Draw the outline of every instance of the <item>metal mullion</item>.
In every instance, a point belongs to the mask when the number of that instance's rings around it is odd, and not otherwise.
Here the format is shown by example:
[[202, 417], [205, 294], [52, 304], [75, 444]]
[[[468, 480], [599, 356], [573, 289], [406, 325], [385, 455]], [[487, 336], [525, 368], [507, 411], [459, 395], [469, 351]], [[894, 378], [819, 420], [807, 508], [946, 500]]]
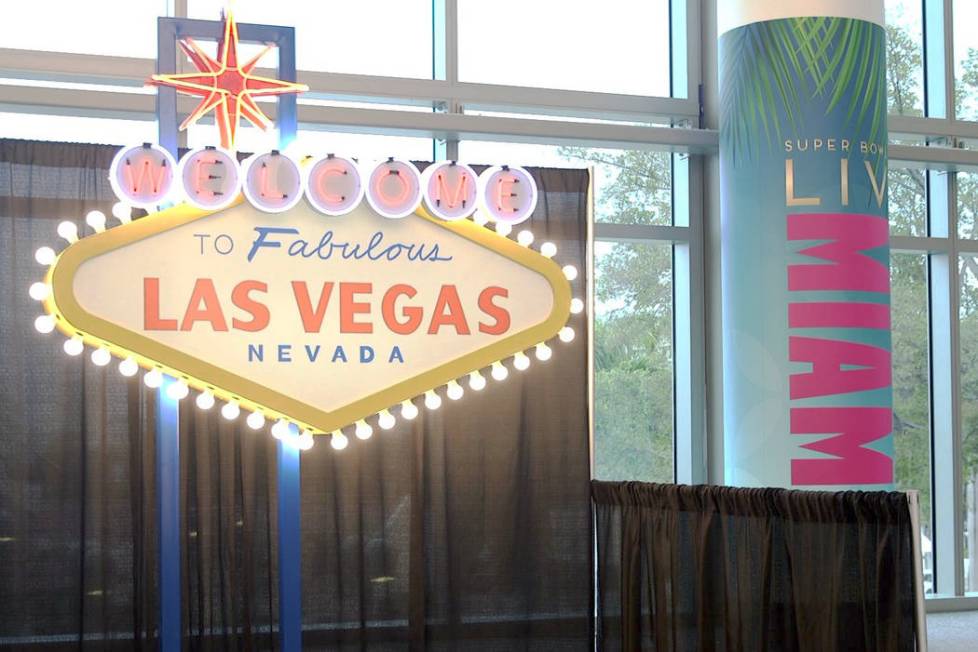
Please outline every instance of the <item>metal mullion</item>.
[[[960, 595], [963, 591], [962, 537], [960, 444], [961, 432], [960, 391], [959, 293], [957, 217], [954, 173], [931, 170], [928, 174], [927, 198], [929, 235], [946, 238], [947, 252], [928, 255], [929, 276], [932, 436], [932, 475], [935, 532], [934, 551], [937, 590], [944, 594]], [[924, 0], [925, 113], [929, 117], [955, 121], [954, 93], [953, 0]]]
[[932, 232], [943, 237], [947, 244], [947, 251], [930, 255], [928, 259], [929, 275], [932, 436], [932, 477], [934, 496], [934, 553], [937, 590], [942, 594], [959, 595], [963, 592], [963, 569], [960, 552], [962, 525], [960, 486], [960, 400], [959, 291], [957, 238], [952, 175], [933, 171], [928, 173], [928, 211]]
[[690, 242], [691, 234], [690, 229], [683, 226], [657, 225], [619, 224], [596, 222], [594, 226], [594, 240], [599, 241], [606, 241], [636, 243], [651, 242], [660, 242], [673, 244]]
[[[309, 98], [396, 103], [430, 106], [454, 100], [464, 107], [503, 112], [547, 114], [642, 123], [695, 122], [699, 109], [695, 98], [687, 99], [477, 83], [464, 83], [454, 79], [423, 79], [299, 70], [299, 79], [311, 87]], [[153, 59], [85, 54], [76, 54], [0, 48], [0, 77], [141, 87], [154, 69]], [[446, 66], [445, 73], [457, 75], [457, 66]], [[258, 69], [258, 74], [272, 74], [271, 69]], [[433, 0], [447, 5], [458, 0]]]
[[672, 197], [674, 222], [687, 225], [682, 227], [686, 232], [686, 241], [673, 241], [673, 300], [674, 442], [675, 478], [678, 483], [701, 484], [707, 481], [705, 325], [705, 285], [703, 261], [702, 196], [702, 160], [698, 157], [672, 155]]
[[904, 236], [898, 235], [890, 235], [890, 250], [894, 253], [926, 254], [937, 253], [948, 253], [950, 246], [949, 238], [937, 237]]

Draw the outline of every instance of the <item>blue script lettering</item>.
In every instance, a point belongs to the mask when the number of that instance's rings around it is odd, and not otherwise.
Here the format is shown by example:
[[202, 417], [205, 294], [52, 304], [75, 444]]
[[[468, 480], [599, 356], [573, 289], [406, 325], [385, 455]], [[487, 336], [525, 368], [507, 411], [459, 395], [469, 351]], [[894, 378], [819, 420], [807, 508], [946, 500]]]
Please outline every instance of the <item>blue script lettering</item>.
[[[375, 231], [366, 242], [338, 241], [333, 230], [326, 230], [316, 245], [302, 238], [293, 239], [287, 246], [287, 252], [290, 257], [314, 258], [325, 261], [337, 256], [345, 260], [393, 261], [403, 258], [412, 262], [449, 262], [453, 260], [453, 256], [441, 254], [439, 243], [386, 242], [382, 231]], [[280, 234], [299, 235], [299, 230], [291, 228], [256, 226], [257, 236], [253, 242], [247, 258], [251, 263], [260, 248], [282, 248], [283, 242], [269, 238], [270, 235]]]
[[290, 234], [297, 235], [299, 231], [293, 228], [271, 227], [263, 227], [259, 226], [254, 229], [258, 232], [258, 236], [253, 243], [247, 257], [247, 261], [251, 262], [259, 249], [264, 247], [273, 248], [279, 248], [282, 246], [281, 242], [275, 241], [268, 241], [266, 236], [270, 234]]

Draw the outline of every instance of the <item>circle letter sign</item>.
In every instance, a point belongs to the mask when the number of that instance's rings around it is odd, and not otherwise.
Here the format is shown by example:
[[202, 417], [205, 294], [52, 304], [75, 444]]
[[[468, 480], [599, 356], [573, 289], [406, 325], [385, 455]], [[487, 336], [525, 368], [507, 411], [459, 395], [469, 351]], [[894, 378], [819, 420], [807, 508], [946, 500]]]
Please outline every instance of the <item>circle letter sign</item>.
[[450, 221], [464, 218], [474, 213], [478, 191], [478, 178], [469, 166], [452, 161], [434, 163], [426, 169], [422, 177], [425, 199], [429, 210], [438, 217]]
[[535, 208], [537, 200], [537, 192], [536, 185], [527, 171], [520, 167], [504, 165], [488, 169], [480, 177], [481, 184], [480, 197], [484, 208], [494, 221], [512, 225], [520, 223], [529, 218]]
[[186, 201], [200, 209], [217, 210], [228, 207], [237, 198], [241, 182], [236, 159], [228, 151], [212, 147], [205, 147], [188, 152], [181, 160], [178, 167]]
[[131, 205], [140, 208], [151, 210], [166, 201], [172, 187], [177, 166], [171, 154], [166, 150], [154, 144], [145, 144], [128, 148], [116, 155], [110, 169], [110, 183], [116, 195]]
[[376, 166], [371, 175], [366, 195], [371, 207], [382, 216], [394, 219], [406, 217], [417, 209], [421, 201], [421, 184], [420, 175], [416, 167], [409, 162], [392, 158]]
[[279, 213], [292, 209], [302, 198], [302, 175], [297, 163], [289, 157], [275, 150], [269, 153], [252, 155], [242, 163], [243, 192], [253, 205], [264, 212]]
[[346, 214], [353, 210], [363, 198], [364, 190], [359, 169], [353, 161], [331, 154], [306, 166], [306, 193], [310, 202], [319, 212], [332, 216], [338, 216]]

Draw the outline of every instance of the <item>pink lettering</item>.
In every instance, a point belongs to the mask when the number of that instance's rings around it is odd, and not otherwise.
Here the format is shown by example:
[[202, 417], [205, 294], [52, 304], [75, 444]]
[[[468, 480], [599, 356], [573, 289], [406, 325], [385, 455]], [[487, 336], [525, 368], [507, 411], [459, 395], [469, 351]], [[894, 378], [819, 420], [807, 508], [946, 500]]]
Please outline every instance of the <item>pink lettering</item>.
[[[816, 338], [789, 336], [789, 354], [791, 362], [810, 362], [812, 367], [810, 372], [794, 374], [790, 376], [790, 396], [791, 400], [821, 396], [856, 392], [887, 387], [891, 384], [891, 353], [885, 349], [865, 344]], [[846, 369], [842, 367], [858, 367], [854, 369]]]
[[859, 328], [890, 329], [890, 308], [888, 304], [852, 302], [806, 302], [804, 303], [790, 303], [788, 307], [789, 328]]
[[887, 455], [863, 446], [890, 434], [892, 430], [892, 413], [889, 408], [875, 407], [817, 407], [813, 408], [792, 408], [790, 412], [791, 430], [792, 434], [830, 434], [834, 435], [801, 447], [833, 457], [805, 459], [792, 459], [791, 464], [792, 484], [802, 485], [890, 484], [893, 480], [893, 460]]
[[803, 249], [801, 254], [826, 260], [833, 264], [794, 264], [788, 266], [788, 286], [790, 291], [821, 290], [866, 291], [887, 293], [889, 289], [889, 275], [887, 266], [866, 255], [865, 251], [888, 244], [888, 224], [886, 219], [864, 214], [793, 214], [787, 216], [787, 236], [789, 241], [822, 240], [831, 241]]

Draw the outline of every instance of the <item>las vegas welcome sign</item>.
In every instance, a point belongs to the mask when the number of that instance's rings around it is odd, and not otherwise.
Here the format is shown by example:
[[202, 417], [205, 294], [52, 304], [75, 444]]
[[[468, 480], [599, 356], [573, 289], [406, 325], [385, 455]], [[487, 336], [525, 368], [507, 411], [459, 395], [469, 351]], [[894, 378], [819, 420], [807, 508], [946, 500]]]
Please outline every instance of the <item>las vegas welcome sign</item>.
[[[369, 167], [332, 154], [298, 159], [273, 150], [239, 162], [229, 151], [211, 147], [192, 150], [178, 162], [160, 146], [146, 144], [120, 149], [111, 168], [111, 182], [120, 200], [113, 211], [121, 223], [106, 230], [106, 217], [96, 210], [87, 216], [93, 234], [80, 238], [73, 222], [62, 223], [58, 232], [70, 245], [58, 254], [46, 246], [35, 254], [48, 267], [46, 277], [30, 289], [46, 310], [34, 323], [40, 331], [65, 333], [64, 351], [77, 356], [88, 346], [95, 364], [105, 365], [115, 356], [124, 375], [144, 372], [147, 385], [160, 386], [164, 373], [176, 379], [167, 392], [179, 399], [195, 390], [202, 409], [223, 401], [222, 414], [230, 420], [247, 411], [247, 423], [257, 430], [269, 423], [276, 438], [298, 426], [303, 447], [312, 446], [312, 434], [333, 433], [335, 441], [346, 441], [340, 430], [354, 423], [357, 435], [372, 429], [367, 418], [385, 428], [418, 414], [418, 396], [430, 410], [439, 407], [442, 393], [452, 400], [485, 386], [484, 369], [498, 379], [529, 366], [529, 354], [546, 361], [552, 353], [547, 340], [573, 338], [567, 318], [584, 307], [569, 289], [577, 270], [555, 263], [556, 248], [517, 226], [532, 214], [538, 194], [533, 178], [521, 167], [493, 167], [478, 175], [469, 167], [450, 160], [430, 165], [422, 175], [412, 163], [392, 158]], [[152, 211], [145, 218], [130, 220], [132, 206]]]

